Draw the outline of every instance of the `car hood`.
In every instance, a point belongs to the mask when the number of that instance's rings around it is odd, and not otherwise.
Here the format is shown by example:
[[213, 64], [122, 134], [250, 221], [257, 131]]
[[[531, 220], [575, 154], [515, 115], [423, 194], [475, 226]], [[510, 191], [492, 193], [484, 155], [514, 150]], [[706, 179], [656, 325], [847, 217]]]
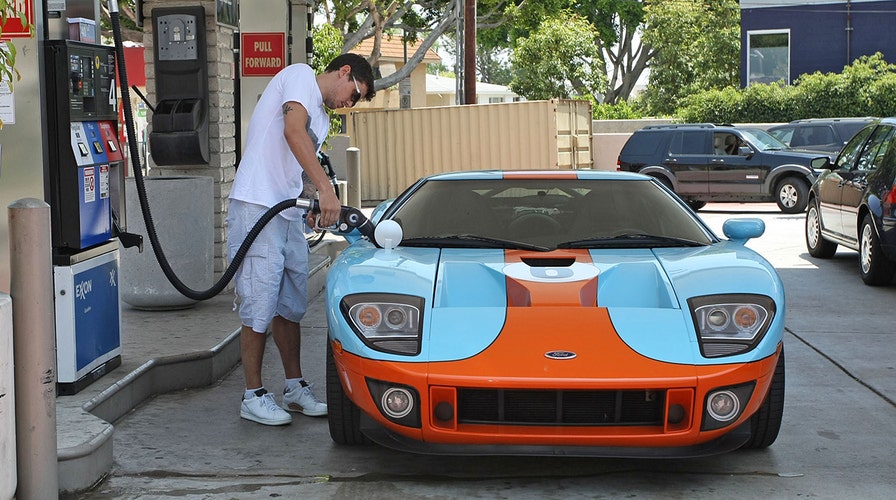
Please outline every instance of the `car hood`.
[[[725, 241], [711, 246], [692, 248], [563, 250], [547, 253], [480, 249], [397, 248], [389, 252], [359, 241], [341, 253], [328, 273], [327, 291], [331, 329], [348, 327], [337, 306], [344, 295], [373, 292], [416, 295], [426, 300], [423, 314], [425, 347], [416, 361], [445, 361], [468, 358], [488, 348], [504, 330], [509, 310], [524, 308], [543, 311], [547, 317], [561, 309], [564, 316], [582, 315], [581, 331], [561, 333], [565, 335], [587, 335], [592, 326], [585, 322], [594, 307], [607, 309], [615, 333], [633, 350], [652, 359], [678, 363], [720, 363], [701, 358], [687, 299], [697, 296], [732, 293], [752, 293], [773, 297], [779, 310], [771, 327], [783, 329], [783, 287], [773, 268], [761, 256], [739, 244]], [[348, 334], [343, 341], [345, 349], [376, 358], [408, 361], [408, 357], [373, 352]], [[776, 347], [777, 341], [742, 355], [726, 358], [723, 362], [745, 362], [771, 355]], [[559, 335], [544, 324], [545, 335]]]

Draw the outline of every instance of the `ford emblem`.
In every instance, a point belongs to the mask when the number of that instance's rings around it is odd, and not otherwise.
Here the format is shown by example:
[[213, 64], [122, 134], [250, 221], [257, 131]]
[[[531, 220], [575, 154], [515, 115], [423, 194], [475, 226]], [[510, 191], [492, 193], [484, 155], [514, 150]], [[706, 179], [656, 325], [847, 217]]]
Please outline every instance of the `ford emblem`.
[[576, 353], [570, 351], [560, 350], [555, 351], [549, 351], [545, 353], [545, 357], [551, 359], [564, 360], [568, 359], [572, 359], [576, 357]]

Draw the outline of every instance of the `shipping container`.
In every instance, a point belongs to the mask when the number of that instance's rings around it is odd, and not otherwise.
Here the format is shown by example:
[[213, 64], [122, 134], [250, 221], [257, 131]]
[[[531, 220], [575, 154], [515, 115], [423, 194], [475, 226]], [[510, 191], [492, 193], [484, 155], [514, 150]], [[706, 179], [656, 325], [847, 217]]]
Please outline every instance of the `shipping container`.
[[587, 101], [565, 100], [536, 101], [391, 110], [361, 111], [352, 112], [347, 122], [352, 146], [360, 149], [360, 190], [362, 202], [374, 202], [394, 197], [419, 178], [440, 172], [486, 169], [580, 169], [593, 167], [591, 103]]

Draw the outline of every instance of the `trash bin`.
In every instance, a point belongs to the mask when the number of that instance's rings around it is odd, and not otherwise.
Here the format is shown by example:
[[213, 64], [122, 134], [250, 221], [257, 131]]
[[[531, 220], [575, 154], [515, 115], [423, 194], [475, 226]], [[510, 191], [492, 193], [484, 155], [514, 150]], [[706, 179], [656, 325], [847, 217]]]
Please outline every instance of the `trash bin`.
[[[214, 259], [214, 187], [212, 178], [199, 176], [162, 176], [144, 178], [147, 199], [161, 247], [174, 273], [187, 286], [195, 290], [206, 290], [213, 285]], [[166, 310], [188, 308], [198, 302], [184, 296], [170, 284], [155, 256], [147, 233], [134, 178], [127, 178], [126, 183], [126, 201], [128, 232], [144, 235], [144, 249], [142, 253], [135, 247], [121, 249], [120, 290], [122, 301], [138, 309], [155, 310]]]

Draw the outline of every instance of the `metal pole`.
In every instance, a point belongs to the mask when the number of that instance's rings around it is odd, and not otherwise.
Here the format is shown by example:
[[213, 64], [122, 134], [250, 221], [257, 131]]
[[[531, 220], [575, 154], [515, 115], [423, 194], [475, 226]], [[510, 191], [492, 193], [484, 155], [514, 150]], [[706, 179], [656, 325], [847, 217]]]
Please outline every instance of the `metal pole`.
[[346, 149], [347, 177], [347, 197], [348, 205], [353, 207], [360, 208], [361, 204], [360, 175], [360, 150], [356, 147], [350, 147]]
[[8, 205], [11, 275], [10, 288], [13, 305], [13, 338], [16, 405], [16, 428], [18, 483], [17, 499], [21, 500], [58, 498], [58, 478], [56, 404], [55, 314], [51, 251], [50, 207], [44, 201], [32, 198], [25, 198]]
[[476, 0], [465, 0], [464, 33], [464, 104], [477, 104], [476, 87], [476, 32], [477, 28], [476, 21]]

